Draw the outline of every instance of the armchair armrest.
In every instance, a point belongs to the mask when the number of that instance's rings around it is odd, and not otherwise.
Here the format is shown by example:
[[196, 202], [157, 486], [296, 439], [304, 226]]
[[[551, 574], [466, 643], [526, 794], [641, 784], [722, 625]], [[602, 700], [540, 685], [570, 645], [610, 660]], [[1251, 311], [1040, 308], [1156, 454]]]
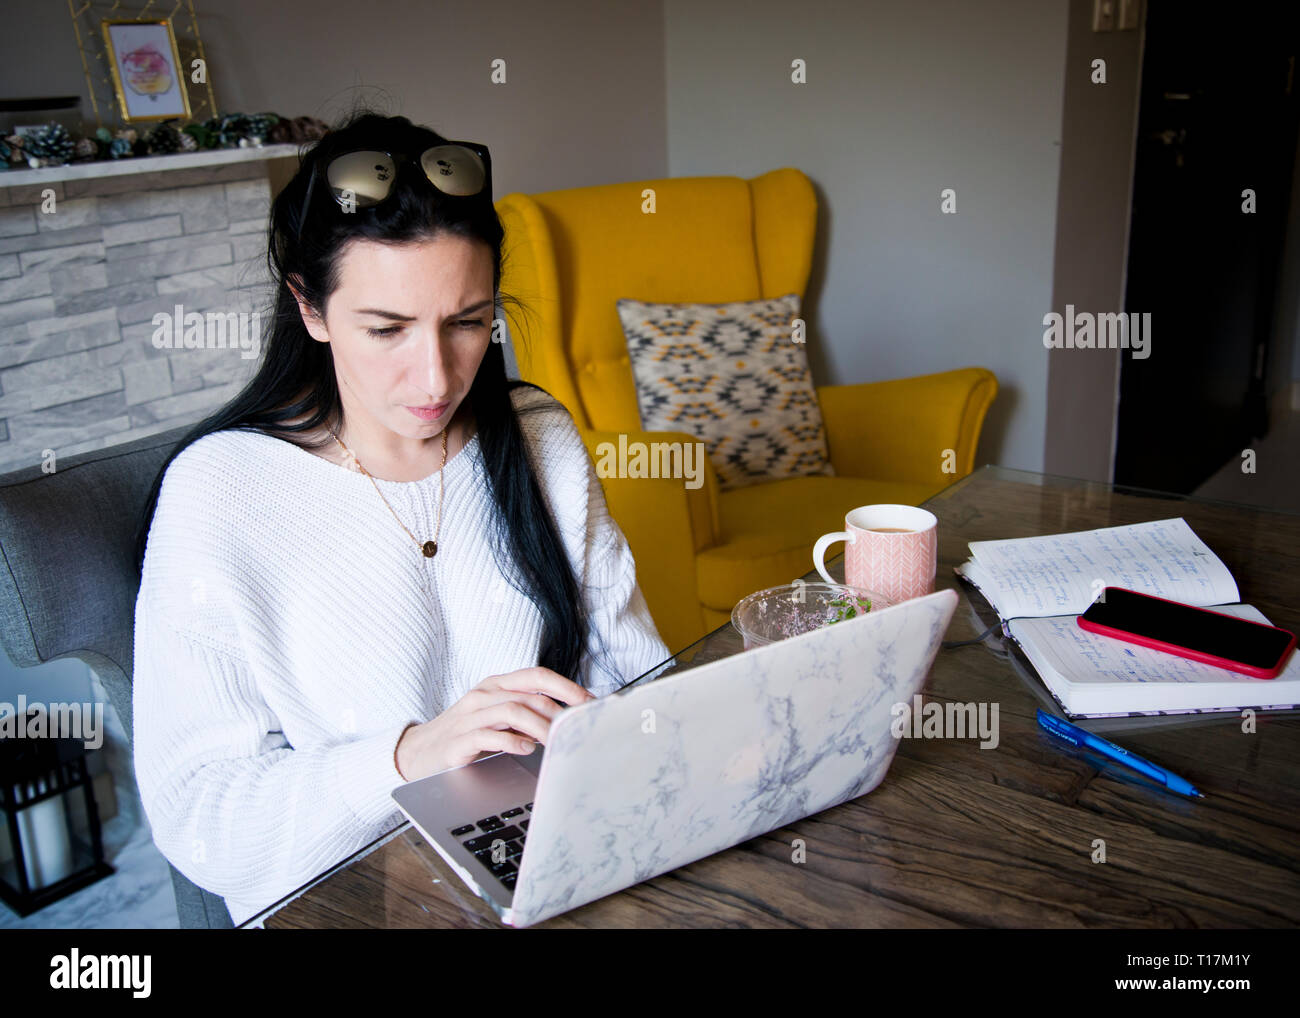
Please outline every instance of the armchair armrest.
[[[671, 649], [679, 650], [704, 634], [698, 601], [695, 558], [697, 553], [716, 544], [719, 536], [718, 478], [706, 454], [688, 459], [683, 454], [700, 439], [686, 433], [593, 430], [578, 428], [601, 481], [609, 511], [626, 538], [637, 564], [638, 581], [662, 638]], [[644, 447], [645, 476], [629, 476], [633, 461], [638, 446]], [[664, 442], [676, 454], [663, 458]]]
[[886, 381], [834, 386], [818, 386], [816, 390], [826, 431], [832, 465], [838, 475], [933, 484], [936, 491], [971, 472], [984, 417], [998, 390], [997, 378], [985, 368], [969, 367], [940, 373]]

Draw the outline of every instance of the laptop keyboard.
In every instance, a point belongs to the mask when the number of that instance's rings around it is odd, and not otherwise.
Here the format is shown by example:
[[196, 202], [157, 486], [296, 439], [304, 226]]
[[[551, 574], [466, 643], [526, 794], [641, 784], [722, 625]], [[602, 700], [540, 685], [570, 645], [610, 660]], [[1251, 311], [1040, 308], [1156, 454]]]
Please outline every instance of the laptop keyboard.
[[[533, 804], [528, 802], [497, 814], [455, 827], [450, 831], [506, 889], [513, 891], [517, 879], [518, 861], [522, 855]], [[502, 843], [497, 854], [501, 861], [493, 861], [493, 845]]]

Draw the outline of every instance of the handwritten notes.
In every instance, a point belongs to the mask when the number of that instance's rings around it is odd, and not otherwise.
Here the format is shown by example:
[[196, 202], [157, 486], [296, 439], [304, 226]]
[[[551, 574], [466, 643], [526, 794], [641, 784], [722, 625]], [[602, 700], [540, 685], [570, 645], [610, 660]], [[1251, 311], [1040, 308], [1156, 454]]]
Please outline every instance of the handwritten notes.
[[971, 542], [972, 560], [962, 567], [962, 572], [981, 589], [1002, 618], [1037, 617], [1083, 613], [1105, 586], [1115, 586], [1204, 607], [1240, 600], [1237, 587], [1229, 571], [1181, 517], [1120, 527], [1009, 540]]

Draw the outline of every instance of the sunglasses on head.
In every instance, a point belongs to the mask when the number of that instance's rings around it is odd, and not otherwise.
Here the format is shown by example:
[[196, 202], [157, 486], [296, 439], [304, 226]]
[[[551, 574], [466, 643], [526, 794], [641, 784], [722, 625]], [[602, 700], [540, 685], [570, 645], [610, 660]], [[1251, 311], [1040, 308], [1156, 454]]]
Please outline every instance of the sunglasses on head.
[[[343, 211], [348, 212], [377, 205], [391, 196], [398, 168], [405, 163], [417, 160], [427, 178], [441, 193], [455, 197], [482, 196], [491, 202], [491, 169], [489, 151], [482, 144], [467, 142], [449, 142], [424, 149], [417, 158], [407, 153], [373, 149], [363, 149], [340, 153], [329, 158], [325, 165], [325, 177], [333, 197]], [[318, 169], [314, 164], [299, 221], [300, 230], [311, 201]]]

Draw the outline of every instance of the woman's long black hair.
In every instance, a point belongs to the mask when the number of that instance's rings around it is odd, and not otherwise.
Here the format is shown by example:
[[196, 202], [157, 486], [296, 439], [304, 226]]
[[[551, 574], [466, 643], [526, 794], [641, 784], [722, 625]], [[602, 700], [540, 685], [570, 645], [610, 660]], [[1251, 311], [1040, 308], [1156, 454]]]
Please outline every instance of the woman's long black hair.
[[[288, 282], [291, 278], [305, 301], [323, 317], [326, 301], [340, 283], [340, 257], [345, 243], [356, 238], [388, 243], [419, 241], [446, 232], [485, 243], [492, 251], [494, 293], [499, 292], [504, 231], [491, 200], [448, 197], [433, 189], [414, 162], [399, 166], [392, 195], [377, 206], [345, 215], [340, 211], [325, 181], [324, 166], [333, 153], [367, 149], [418, 154], [428, 147], [448, 143], [445, 138], [402, 117], [387, 117], [363, 108], [301, 155], [299, 170], [272, 203], [268, 232], [268, 263], [276, 292], [262, 359], [254, 378], [228, 403], [198, 423], [182, 438], [155, 477], [136, 539], [136, 566], [142, 571], [149, 530], [166, 468], [183, 449], [205, 435], [227, 429], [261, 431], [313, 450], [330, 440], [309, 443], [299, 434], [324, 424], [338, 432], [343, 419], [330, 344], [315, 341], [308, 333]], [[468, 394], [494, 508], [492, 545], [503, 574], [514, 583], [513, 563], [524, 581], [521, 591], [536, 604], [544, 624], [538, 663], [576, 681], [591, 628], [578, 582], [531, 467], [510, 392], [519, 386], [541, 387], [507, 377], [502, 343], [490, 342]], [[317, 167], [309, 209], [302, 211], [313, 167]], [[517, 412], [544, 410], [555, 404], [540, 401]], [[502, 294], [500, 300], [519, 307], [517, 299]], [[305, 413], [311, 415], [296, 424], [287, 423]]]

